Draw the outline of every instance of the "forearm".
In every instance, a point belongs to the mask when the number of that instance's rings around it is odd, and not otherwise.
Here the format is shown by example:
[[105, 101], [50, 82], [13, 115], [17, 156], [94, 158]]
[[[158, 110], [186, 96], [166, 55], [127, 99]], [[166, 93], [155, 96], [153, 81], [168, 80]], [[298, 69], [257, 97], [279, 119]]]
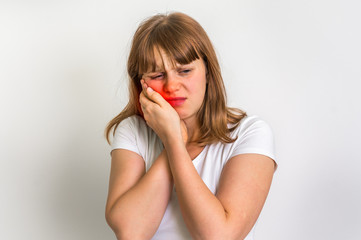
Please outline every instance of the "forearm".
[[167, 144], [166, 147], [171, 171], [173, 176], [175, 187], [184, 220], [188, 228], [194, 239], [221, 239], [216, 235], [222, 232], [223, 236], [222, 239], [232, 239], [230, 238], [224, 238], [230, 232], [228, 228], [226, 211], [219, 200], [213, 194], [208, 188], [199, 175], [192, 162], [184, 145], [182, 142], [172, 141], [172, 144]]
[[173, 185], [172, 178], [165, 151], [163, 151], [150, 168], [148, 172], [129, 190], [118, 198], [110, 210], [108, 214], [107, 220], [119, 239], [150, 239], [154, 234], [158, 228], [163, 216], [170, 198]]

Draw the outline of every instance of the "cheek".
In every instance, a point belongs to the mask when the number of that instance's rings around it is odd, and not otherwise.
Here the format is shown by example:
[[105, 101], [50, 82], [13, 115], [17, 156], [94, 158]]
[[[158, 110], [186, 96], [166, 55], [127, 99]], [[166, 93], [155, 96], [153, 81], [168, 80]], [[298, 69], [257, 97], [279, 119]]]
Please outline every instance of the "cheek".
[[165, 95], [163, 89], [163, 83], [154, 81], [146, 81], [147, 85], [153, 89], [153, 90], [157, 92], [164, 98]]
[[193, 94], [198, 94], [199, 96], [200, 97], [204, 95], [206, 88], [206, 80], [204, 76], [200, 74], [191, 79], [190, 80], [188, 83], [188, 90]]

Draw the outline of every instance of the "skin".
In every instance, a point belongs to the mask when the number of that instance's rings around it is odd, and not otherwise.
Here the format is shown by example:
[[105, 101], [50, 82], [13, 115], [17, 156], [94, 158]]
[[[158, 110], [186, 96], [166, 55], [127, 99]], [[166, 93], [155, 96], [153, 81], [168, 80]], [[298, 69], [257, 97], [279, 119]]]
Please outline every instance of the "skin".
[[[180, 128], [178, 124], [179, 120], [182, 120], [186, 126], [188, 138], [192, 140], [196, 138], [198, 133], [196, 129], [198, 129], [196, 115], [202, 104], [205, 94], [207, 81], [206, 78], [206, 68], [204, 62], [199, 59], [192, 62], [186, 65], [177, 64], [173, 69], [171, 62], [163, 51], [161, 51], [161, 56], [156, 53], [156, 61], [160, 67], [163, 58], [165, 69], [162, 71], [144, 73], [141, 81], [144, 90], [140, 97], [140, 101], [142, 108], [151, 107], [147, 100], [150, 100], [148, 92], [153, 90], [163, 97], [158, 99], [158, 105], [164, 108], [164, 111], [154, 111], [149, 114], [145, 114], [145, 117], [160, 117], [166, 121], [174, 131]], [[166, 137], [163, 124], [161, 128], [155, 131], [162, 140]], [[185, 99], [180, 105], [171, 100], [175, 98]], [[163, 114], [163, 116], [156, 116], [150, 114]], [[153, 129], [158, 126], [151, 126]], [[165, 115], [169, 115], [169, 119], [165, 116]], [[149, 121], [148, 125], [153, 123]], [[169, 107], [170, 104], [172, 108]]]
[[[255, 154], [243, 154], [235, 156], [229, 160], [222, 171], [217, 194], [213, 195], [200, 177], [191, 161], [204, 149], [191, 141], [198, 136], [196, 114], [202, 103], [207, 82], [206, 77], [206, 69], [202, 60], [197, 60], [186, 66], [177, 65], [174, 69], [165, 54], [161, 51], [161, 56], [156, 56], [157, 63], [161, 63], [161, 57], [164, 61], [165, 70], [152, 73], [145, 73], [141, 81], [143, 90], [140, 96], [140, 102], [146, 122], [156, 133], [164, 143], [164, 150], [156, 160], [148, 172], [145, 172], [144, 161], [139, 155], [127, 150], [113, 150], [112, 155], [112, 165], [106, 214], [107, 220], [119, 239], [150, 239], [158, 228], [165, 211], [171, 192], [171, 187], [175, 185], [182, 215], [189, 231], [194, 239], [245, 239], [258, 217], [266, 199], [271, 184], [274, 171], [274, 164], [273, 160], [263, 155]], [[165, 100], [174, 97], [181, 97], [180, 101]]]

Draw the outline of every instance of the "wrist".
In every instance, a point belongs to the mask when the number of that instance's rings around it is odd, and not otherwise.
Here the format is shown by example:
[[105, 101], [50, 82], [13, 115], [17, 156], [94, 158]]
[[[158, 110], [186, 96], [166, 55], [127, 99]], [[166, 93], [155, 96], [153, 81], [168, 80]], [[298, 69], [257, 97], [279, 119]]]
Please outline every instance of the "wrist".
[[[168, 139], [168, 140], [165, 144], [164, 142], [164, 146], [166, 150], [168, 162], [170, 165], [170, 161], [176, 156], [179, 156], [185, 154], [183, 153], [187, 153], [186, 146], [186, 144], [184, 143], [182, 138], [171, 138], [173, 139]], [[171, 167], [170, 168], [171, 170]]]
[[173, 147], [181, 145], [184, 145], [185, 147], [186, 142], [184, 142], [184, 140], [181, 134], [173, 134], [171, 135], [163, 141], [163, 143], [165, 150], [169, 150]]
[[170, 181], [173, 181], [173, 177], [171, 172], [169, 164], [168, 159], [167, 153], [165, 147], [163, 150], [155, 161], [154, 164], [158, 166], [158, 168], [163, 169], [163, 170], [167, 177]]

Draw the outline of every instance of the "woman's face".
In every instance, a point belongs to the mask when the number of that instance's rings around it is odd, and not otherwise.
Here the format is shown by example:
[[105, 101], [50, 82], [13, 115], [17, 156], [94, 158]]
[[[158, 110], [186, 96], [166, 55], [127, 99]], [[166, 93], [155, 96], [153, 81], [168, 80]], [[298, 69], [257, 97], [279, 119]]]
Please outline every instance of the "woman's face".
[[[157, 68], [155, 72], [148, 72], [143, 74], [143, 78], [149, 87], [161, 94], [166, 101], [175, 109], [182, 120], [196, 120], [196, 115], [202, 104], [205, 94], [207, 81], [206, 78], [206, 68], [203, 60], [198, 59], [188, 64], [184, 65], [176, 64], [174, 67], [165, 53], [161, 50], [161, 55], [157, 53], [156, 58]], [[164, 69], [162, 69], [162, 58], [164, 62]]]

